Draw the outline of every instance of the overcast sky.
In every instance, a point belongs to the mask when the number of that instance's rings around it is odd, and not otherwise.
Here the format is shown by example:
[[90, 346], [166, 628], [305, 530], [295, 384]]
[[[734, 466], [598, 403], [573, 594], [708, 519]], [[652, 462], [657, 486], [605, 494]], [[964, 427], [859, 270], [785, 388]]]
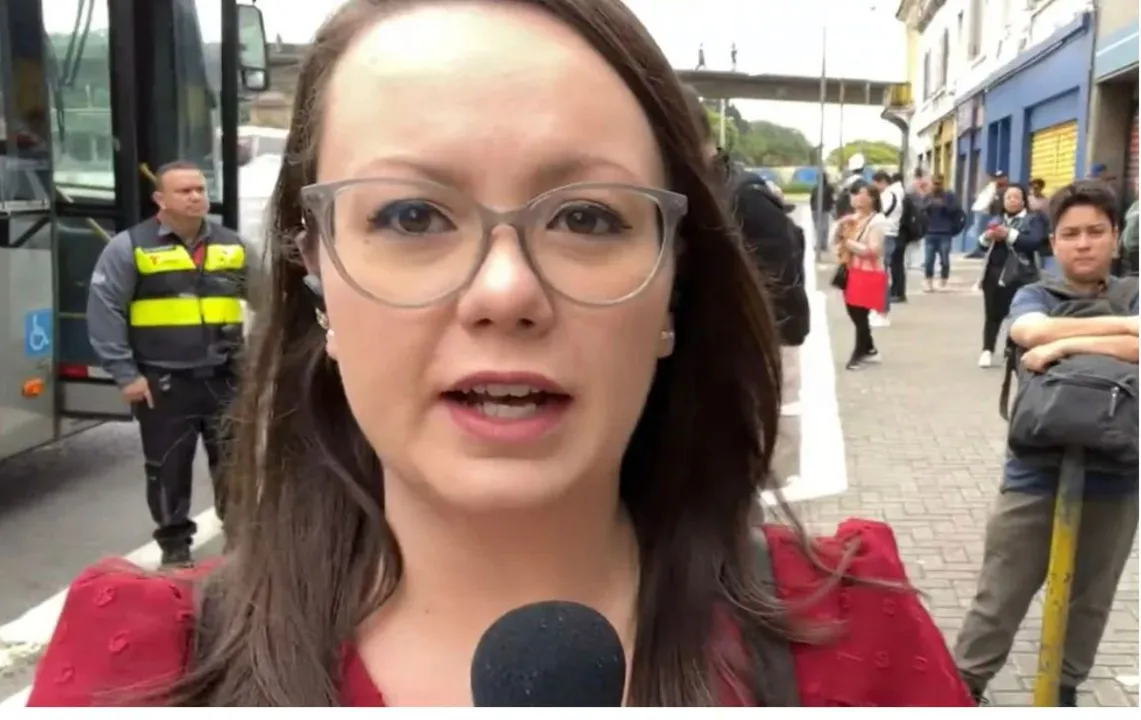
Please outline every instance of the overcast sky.
[[[893, 17], [897, 0], [623, 0], [638, 14], [676, 67], [694, 67], [699, 45], [704, 42], [707, 65], [712, 69], [730, 69], [729, 46], [738, 44], [738, 67], [743, 72], [797, 75], [818, 78], [821, 72], [823, 39], [826, 32], [828, 75], [877, 80], [900, 81], [906, 76], [904, 27]], [[342, 0], [258, 0], [257, 5], [263, 9], [269, 39], [280, 35], [285, 42], [303, 43], [310, 40], [316, 27]], [[820, 108], [815, 104], [744, 101], [736, 103], [746, 120], [763, 119], [798, 128], [814, 143], [820, 137]], [[880, 108], [848, 106], [843, 111], [843, 139], [880, 139], [899, 144], [899, 131], [879, 117]], [[50, 30], [70, 32], [79, 0], [50, 0], [46, 21]], [[216, 41], [219, 36], [218, 0], [196, 0], [206, 41]], [[841, 112], [837, 106], [826, 108], [824, 127], [826, 147], [838, 146], [841, 135]], [[105, 2], [97, 2], [93, 27], [106, 26]]]

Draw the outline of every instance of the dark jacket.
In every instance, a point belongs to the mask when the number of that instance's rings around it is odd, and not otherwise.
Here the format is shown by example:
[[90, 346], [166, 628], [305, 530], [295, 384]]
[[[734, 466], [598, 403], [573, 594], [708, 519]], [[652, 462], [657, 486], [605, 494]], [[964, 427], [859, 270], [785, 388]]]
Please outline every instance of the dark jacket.
[[771, 192], [760, 177], [748, 173], [740, 173], [731, 178], [730, 183], [734, 213], [741, 229], [745, 245], [763, 277], [767, 280], [783, 345], [798, 346], [803, 343], [809, 329], [809, 306], [804, 284], [805, 239], [802, 231], [787, 214], [783, 201]]
[[984, 284], [997, 284], [1010, 251], [1016, 252], [1029, 262], [1036, 265], [1036, 254], [1048, 236], [1048, 229], [1042, 215], [1024, 210], [1016, 216], [1004, 215], [991, 221], [997, 220], [1007, 227], [1015, 237], [1009, 238], [1004, 242], [989, 242], [984, 235], [980, 235], [979, 243], [988, 247], [983, 276]]
[[963, 210], [957, 197], [953, 192], [944, 190], [942, 193], [930, 195], [926, 204], [927, 214], [927, 236], [952, 236], [957, 234], [961, 229]]
[[814, 214], [820, 207], [821, 200], [823, 201], [823, 205], [822, 209], [824, 213], [831, 213], [834, 207], [835, 202], [834, 189], [830, 183], [826, 181], [822, 183], [818, 182], [813, 188], [810, 194], [811, 209]]

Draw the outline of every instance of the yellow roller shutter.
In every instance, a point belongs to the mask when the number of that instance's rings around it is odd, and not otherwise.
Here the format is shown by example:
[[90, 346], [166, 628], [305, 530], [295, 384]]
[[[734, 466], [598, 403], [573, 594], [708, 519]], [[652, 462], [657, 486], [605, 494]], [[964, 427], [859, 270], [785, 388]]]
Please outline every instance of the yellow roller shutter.
[[1046, 128], [1032, 134], [1030, 152], [1031, 160], [1030, 179], [1042, 179], [1045, 183], [1045, 193], [1048, 195], [1074, 180], [1077, 151], [1077, 142], [1078, 134], [1076, 120]]

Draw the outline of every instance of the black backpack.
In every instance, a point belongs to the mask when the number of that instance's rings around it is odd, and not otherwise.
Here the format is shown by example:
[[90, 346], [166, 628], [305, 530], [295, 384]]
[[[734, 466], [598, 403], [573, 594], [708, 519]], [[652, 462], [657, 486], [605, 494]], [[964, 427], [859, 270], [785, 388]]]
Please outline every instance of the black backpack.
[[782, 344], [786, 346], [801, 346], [810, 331], [810, 311], [805, 285], [805, 237], [802, 229], [788, 217], [784, 203], [769, 188], [763, 179], [752, 173], [742, 173], [729, 181], [734, 212], [743, 234], [746, 248], [762, 276], [768, 281], [767, 286], [774, 301], [775, 313]]
[[[1008, 341], [1005, 374], [1000, 395], [1000, 413], [1008, 422], [1008, 449], [1014, 457], [1034, 467], [1045, 469], [1059, 469], [1068, 448], [1081, 448], [1084, 452], [1084, 469], [1114, 475], [1125, 475], [1135, 471], [1138, 465], [1138, 365], [1096, 353], [1067, 356], [1041, 373], [1034, 373], [1021, 366], [1022, 349]], [[1056, 279], [1048, 278], [1038, 284], [1064, 301], [1050, 313], [1052, 317], [1093, 317], [1111, 315], [1130, 315], [1133, 299], [1139, 290], [1136, 278], [1123, 279], [1113, 283], [1103, 295], [1096, 297], [1077, 294]], [[1017, 374], [1018, 386], [1012, 406], [1009, 399], [1012, 379]]]
[[903, 207], [899, 225], [899, 236], [905, 244], [915, 242], [923, 238], [926, 234], [926, 215], [910, 194], [905, 194], [902, 201]]

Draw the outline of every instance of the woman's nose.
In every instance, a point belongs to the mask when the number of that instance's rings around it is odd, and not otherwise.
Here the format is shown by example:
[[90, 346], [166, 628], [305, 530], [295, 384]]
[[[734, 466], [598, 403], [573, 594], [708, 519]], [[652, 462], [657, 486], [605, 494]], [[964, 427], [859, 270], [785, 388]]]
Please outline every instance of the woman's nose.
[[528, 259], [516, 230], [507, 226], [499, 226], [492, 231], [488, 251], [473, 280], [459, 300], [458, 309], [460, 320], [471, 327], [493, 325], [509, 330], [528, 329], [533, 332], [549, 327], [553, 319], [553, 311], [547, 291]]

